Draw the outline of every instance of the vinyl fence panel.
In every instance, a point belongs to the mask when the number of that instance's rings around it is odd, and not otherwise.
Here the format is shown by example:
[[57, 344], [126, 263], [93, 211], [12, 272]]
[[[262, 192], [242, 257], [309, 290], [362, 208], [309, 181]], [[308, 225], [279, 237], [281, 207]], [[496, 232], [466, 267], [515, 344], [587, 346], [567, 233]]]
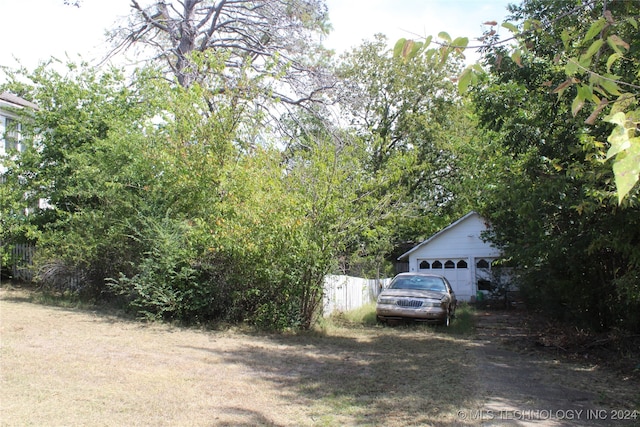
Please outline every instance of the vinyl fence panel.
[[379, 279], [368, 279], [342, 275], [330, 275], [325, 278], [324, 290], [323, 315], [327, 316], [335, 312], [344, 312], [356, 309], [360, 307], [375, 301], [382, 288], [386, 287], [390, 283], [391, 278]]

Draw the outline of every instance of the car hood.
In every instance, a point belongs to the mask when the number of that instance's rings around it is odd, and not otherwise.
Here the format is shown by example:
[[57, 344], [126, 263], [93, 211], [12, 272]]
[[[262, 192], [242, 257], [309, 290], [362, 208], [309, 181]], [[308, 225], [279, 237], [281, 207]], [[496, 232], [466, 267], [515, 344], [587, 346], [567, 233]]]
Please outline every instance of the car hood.
[[410, 289], [386, 289], [381, 292], [380, 296], [391, 297], [405, 297], [424, 298], [428, 298], [432, 299], [441, 300], [446, 294], [441, 292], [435, 291], [422, 290]]

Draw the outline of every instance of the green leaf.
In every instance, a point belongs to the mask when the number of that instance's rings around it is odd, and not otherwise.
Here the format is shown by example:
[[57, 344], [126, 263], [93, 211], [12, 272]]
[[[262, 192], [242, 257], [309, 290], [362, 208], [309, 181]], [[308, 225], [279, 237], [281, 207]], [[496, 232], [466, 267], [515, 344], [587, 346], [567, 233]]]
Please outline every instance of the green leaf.
[[393, 53], [394, 58], [402, 58], [406, 61], [407, 60], [415, 57], [420, 51], [425, 44], [422, 42], [417, 42], [413, 40], [408, 40], [403, 38], [398, 40], [394, 46]]
[[402, 52], [407, 41], [407, 39], [405, 38], [400, 38], [396, 43], [393, 50], [393, 56], [397, 58], [401, 57]]
[[620, 96], [621, 94], [619, 87], [617, 83], [611, 80], [604, 79], [600, 79], [600, 86], [609, 93], [616, 96]]
[[448, 33], [443, 31], [438, 34], [438, 37], [450, 43], [452, 39]]
[[463, 94], [474, 79], [475, 75], [470, 67], [467, 67], [462, 73], [459, 78], [458, 83], [458, 90], [460, 94]]
[[627, 111], [636, 101], [635, 97], [629, 96], [621, 96], [614, 102], [609, 115], [614, 115], [615, 113]]
[[569, 49], [569, 44], [571, 37], [571, 36], [568, 30], [566, 28], [562, 31], [561, 35], [561, 39], [563, 43], [564, 49], [567, 50]]
[[597, 53], [604, 43], [605, 42], [601, 39], [597, 39], [597, 40], [593, 42], [585, 53], [581, 56], [581, 61], [584, 57], [584, 59], [593, 57], [594, 54]]
[[611, 72], [611, 66], [612, 66], [614, 62], [623, 57], [624, 56], [620, 53], [612, 53], [614, 54], [610, 55], [607, 61], [607, 71], [610, 72]]
[[466, 37], [458, 37], [451, 43], [452, 47], [464, 49], [468, 46], [469, 39]]
[[517, 26], [510, 22], [505, 22], [501, 24], [502, 27], [507, 29], [512, 32], [510, 33], [517, 34], [519, 33]]
[[423, 44], [422, 42], [412, 42], [410, 46], [408, 46], [407, 52], [406, 59], [411, 59], [416, 57], [422, 48]]
[[440, 48], [440, 63], [442, 64], [446, 63], [448, 57], [452, 50], [448, 47], [446, 46], [444, 46]]
[[584, 41], [586, 42], [592, 39], [597, 35], [604, 29], [607, 24], [606, 20], [604, 18], [600, 18], [600, 19], [592, 23], [591, 27], [590, 27], [585, 36]]
[[570, 58], [567, 62], [565, 66], [565, 72], [567, 76], [573, 76], [577, 73], [578, 69], [578, 63], [577, 59], [573, 58]]
[[578, 94], [581, 98], [585, 100], [589, 100], [592, 98], [593, 94], [592, 89], [590, 86], [586, 85], [579, 85], [578, 88]]
[[586, 85], [579, 85], [577, 89], [577, 94], [572, 104], [572, 113], [575, 118], [578, 113], [584, 106], [585, 102], [592, 99], [593, 93], [591, 87]]
[[591, 57], [585, 55], [581, 55], [579, 61], [578, 60], [578, 65], [583, 69], [589, 69], [591, 65]]
[[615, 177], [615, 181], [618, 194], [618, 200], [620, 204], [624, 198], [638, 182], [640, 173], [640, 138], [634, 138], [631, 140], [632, 144], [626, 152], [619, 153], [614, 160], [613, 169]]

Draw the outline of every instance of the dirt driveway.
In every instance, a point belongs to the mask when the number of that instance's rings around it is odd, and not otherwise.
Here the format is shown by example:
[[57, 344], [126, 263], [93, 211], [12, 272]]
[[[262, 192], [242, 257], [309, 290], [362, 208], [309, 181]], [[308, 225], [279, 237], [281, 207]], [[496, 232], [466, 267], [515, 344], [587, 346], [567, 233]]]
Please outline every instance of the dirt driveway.
[[522, 316], [516, 311], [487, 311], [478, 313], [476, 347], [479, 395], [483, 403], [479, 412], [460, 413], [464, 417], [476, 418], [479, 425], [488, 426], [510, 425], [523, 426], [595, 426], [640, 425], [640, 413], [632, 402], [637, 404], [640, 391], [638, 384], [631, 379], [624, 379], [595, 365], [569, 363], [551, 354], [533, 350], [522, 344], [530, 339], [525, 332]]

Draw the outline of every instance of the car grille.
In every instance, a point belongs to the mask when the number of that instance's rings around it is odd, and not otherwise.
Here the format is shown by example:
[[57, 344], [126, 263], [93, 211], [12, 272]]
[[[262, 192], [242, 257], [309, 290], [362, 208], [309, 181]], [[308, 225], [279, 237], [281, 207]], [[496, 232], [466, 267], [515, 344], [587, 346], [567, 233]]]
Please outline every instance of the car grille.
[[421, 300], [407, 299], [401, 299], [403, 300], [398, 300], [396, 303], [397, 305], [406, 308], [417, 308], [421, 307], [423, 303]]

